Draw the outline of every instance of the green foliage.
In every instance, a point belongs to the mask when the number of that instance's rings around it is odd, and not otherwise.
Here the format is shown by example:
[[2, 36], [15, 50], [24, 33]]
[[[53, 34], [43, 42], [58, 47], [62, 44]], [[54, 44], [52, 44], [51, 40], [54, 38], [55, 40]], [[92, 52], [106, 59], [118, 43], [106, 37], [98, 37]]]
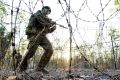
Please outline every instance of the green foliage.
[[119, 5], [119, 4], [118, 0], [114, 0], [114, 4], [115, 6]]
[[1, 26], [3, 27], [0, 27], [0, 39], [1, 39], [5, 38], [7, 41], [11, 39], [11, 33], [9, 32], [5, 33], [6, 31], [5, 27]]
[[4, 36], [5, 31], [5, 27], [0, 27], [0, 36]]
[[6, 33], [5, 37], [8, 41], [9, 40], [11, 39], [11, 32], [7, 32], [9, 33]]
[[119, 34], [117, 30], [118, 29], [116, 29], [113, 27], [112, 26], [109, 30], [109, 36], [111, 37], [115, 40], [120, 38]]
[[2, 20], [5, 16], [6, 15], [6, 11], [5, 4], [4, 5], [3, 0], [0, 0], [0, 20], [1, 18], [0, 22], [1, 20], [0, 25], [0, 39], [5, 37], [5, 30], [6, 32], [5, 25], [1, 22], [4, 20]]
[[2, 16], [6, 15], [6, 9], [4, 4], [2, 0], [0, 0], [0, 17], [4, 17]]

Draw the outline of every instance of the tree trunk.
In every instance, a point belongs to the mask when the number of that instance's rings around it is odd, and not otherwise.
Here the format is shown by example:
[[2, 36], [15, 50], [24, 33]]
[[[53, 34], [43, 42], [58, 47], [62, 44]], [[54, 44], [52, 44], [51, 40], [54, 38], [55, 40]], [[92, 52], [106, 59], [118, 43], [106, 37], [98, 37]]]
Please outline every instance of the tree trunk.
[[116, 56], [113, 43], [113, 39], [111, 35], [111, 38], [112, 50], [114, 62], [114, 68], [117, 69], [116, 59], [115, 54]]

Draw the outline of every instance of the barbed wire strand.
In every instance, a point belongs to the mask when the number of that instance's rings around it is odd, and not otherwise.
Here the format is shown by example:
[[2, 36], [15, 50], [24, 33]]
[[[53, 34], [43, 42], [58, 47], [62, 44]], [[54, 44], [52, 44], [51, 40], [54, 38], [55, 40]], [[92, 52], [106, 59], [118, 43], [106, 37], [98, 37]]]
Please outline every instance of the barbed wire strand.
[[[101, 14], [105, 8], [108, 4], [109, 3], [109, 1], [103, 9], [102, 7], [102, 9], [97, 16], [99, 16], [100, 12]], [[77, 19], [79, 19], [86, 22], [98, 22], [96, 21], [90, 21], [84, 20], [80, 18]], [[107, 20], [111, 19], [109, 18], [107, 19], [105, 20]], [[116, 13], [117, 12], [119, 11], [114, 12]], [[115, 14], [117, 15], [119, 13]], [[110, 1], [112, 0], [108, 0]], [[113, 15], [114, 15], [114, 14], [113, 13]], [[112, 15], [111, 14], [111, 16], [112, 16]]]
[[37, 0], [33, 8], [33, 13], [36, 7], [36, 5], [37, 5], [39, 0]]

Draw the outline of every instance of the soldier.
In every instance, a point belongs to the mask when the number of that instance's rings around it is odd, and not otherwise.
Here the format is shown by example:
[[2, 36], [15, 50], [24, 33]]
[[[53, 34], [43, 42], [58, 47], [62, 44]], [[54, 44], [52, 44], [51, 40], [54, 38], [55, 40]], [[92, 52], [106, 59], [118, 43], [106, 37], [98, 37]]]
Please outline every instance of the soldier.
[[[53, 53], [53, 49], [51, 44], [49, 40], [47, 39], [46, 34], [51, 33], [56, 29], [56, 23], [54, 22], [49, 18], [48, 19], [48, 14], [52, 13], [51, 12], [51, 10], [49, 6], [43, 6], [42, 10], [38, 10], [37, 12], [32, 15], [31, 16], [29, 20], [29, 23], [26, 29], [26, 33], [28, 40], [29, 38], [29, 43], [27, 49], [28, 47], [28, 51], [27, 51], [25, 56], [22, 61], [19, 67], [20, 71], [24, 71], [26, 70], [28, 65], [28, 61], [35, 53], [39, 45], [44, 49], [44, 53], [41, 58], [40, 62], [38, 64], [37, 68], [34, 70], [39, 71], [40, 71], [44, 73], [48, 73], [47, 69], [46, 71], [45, 68], [45, 67], [48, 63]], [[36, 41], [34, 44], [35, 38], [39, 36], [39, 39], [38, 37]]]

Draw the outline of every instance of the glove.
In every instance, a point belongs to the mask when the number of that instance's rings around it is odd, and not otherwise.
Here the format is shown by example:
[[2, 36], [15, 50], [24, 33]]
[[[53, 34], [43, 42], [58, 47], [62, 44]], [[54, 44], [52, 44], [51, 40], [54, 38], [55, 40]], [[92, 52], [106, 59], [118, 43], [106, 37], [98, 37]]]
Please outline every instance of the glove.
[[56, 29], [56, 25], [53, 25], [51, 28], [50, 27], [48, 32], [50, 33], [52, 32]]

